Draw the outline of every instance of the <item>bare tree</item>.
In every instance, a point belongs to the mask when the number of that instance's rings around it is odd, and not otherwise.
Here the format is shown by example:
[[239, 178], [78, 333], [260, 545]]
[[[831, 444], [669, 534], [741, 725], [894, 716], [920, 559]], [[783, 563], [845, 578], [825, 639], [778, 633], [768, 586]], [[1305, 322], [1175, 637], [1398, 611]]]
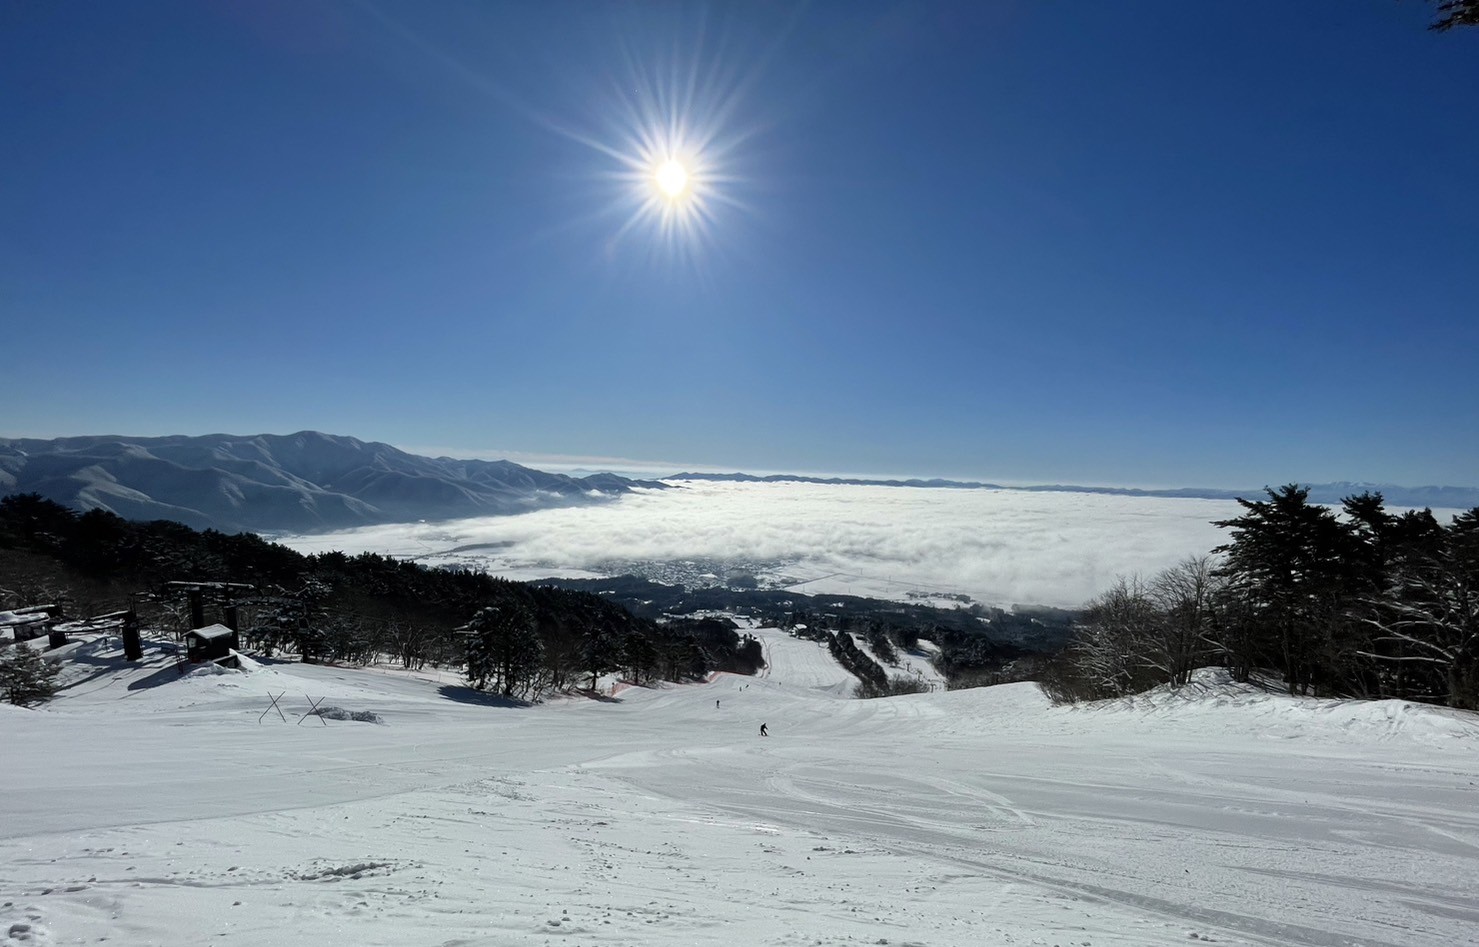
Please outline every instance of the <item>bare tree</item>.
[[1150, 624], [1138, 650], [1145, 666], [1161, 674], [1172, 687], [1180, 687], [1187, 683], [1193, 670], [1207, 657], [1214, 632], [1215, 602], [1226, 581], [1216, 574], [1214, 560], [1209, 556], [1190, 557], [1157, 575], [1148, 585], [1147, 594], [1159, 615], [1159, 620]]
[[1159, 636], [1160, 617], [1145, 584], [1137, 577], [1120, 577], [1112, 587], [1091, 602], [1071, 649], [1073, 661], [1081, 678], [1101, 697], [1123, 696], [1146, 689], [1155, 683], [1144, 659], [1145, 644]]
[[424, 667], [427, 659], [426, 648], [429, 631], [424, 625], [411, 621], [396, 619], [388, 624], [385, 634], [394, 648], [396, 655], [404, 668], [418, 670]]
[[7, 588], [0, 589], [0, 606], [11, 608], [29, 607], [41, 605], [54, 605], [68, 610], [73, 602], [73, 596], [67, 583], [59, 576], [50, 574], [43, 570], [31, 570], [24, 574], [7, 576]]
[[1039, 681], [1047, 695], [1056, 702], [1117, 697], [1143, 691], [1162, 683], [1178, 688], [1189, 681], [1191, 673], [1209, 655], [1216, 628], [1217, 601], [1225, 581], [1217, 574], [1212, 557], [1191, 557], [1146, 582], [1137, 577], [1120, 577], [1108, 591], [1091, 601], [1069, 647], [1043, 669]]

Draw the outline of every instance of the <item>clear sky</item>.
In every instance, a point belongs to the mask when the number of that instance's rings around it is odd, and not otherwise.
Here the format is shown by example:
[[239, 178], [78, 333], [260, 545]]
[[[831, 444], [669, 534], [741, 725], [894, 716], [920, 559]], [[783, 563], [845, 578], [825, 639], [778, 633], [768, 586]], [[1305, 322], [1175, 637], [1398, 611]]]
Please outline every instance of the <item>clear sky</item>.
[[[687, 467], [954, 476], [1023, 481], [1244, 487], [1293, 480], [1479, 484], [1479, 29], [1432, 34], [1425, 2], [1039, 2], [754, 4], [391, 2], [104, 2], [0, 4], [0, 436], [328, 431], [439, 454], [640, 458]], [[688, 173], [668, 199], [656, 172], [671, 157]]]

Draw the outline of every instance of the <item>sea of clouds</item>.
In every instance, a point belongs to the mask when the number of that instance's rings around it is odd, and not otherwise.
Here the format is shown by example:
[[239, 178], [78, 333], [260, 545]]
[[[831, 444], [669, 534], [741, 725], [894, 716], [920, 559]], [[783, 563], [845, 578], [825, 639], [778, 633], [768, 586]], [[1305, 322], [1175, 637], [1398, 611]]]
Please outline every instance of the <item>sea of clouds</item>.
[[279, 541], [301, 551], [377, 552], [429, 562], [472, 565], [515, 578], [580, 574], [612, 561], [702, 559], [786, 562], [786, 575], [817, 580], [797, 590], [898, 597], [911, 588], [964, 593], [989, 604], [1031, 603], [1077, 608], [1122, 575], [1152, 574], [1190, 555], [1204, 554], [1230, 537], [1211, 523], [1241, 513], [1234, 501], [993, 490], [684, 481], [667, 490], [644, 490], [595, 505], [547, 509], [525, 514], [444, 522], [377, 526], [320, 535], [280, 537]]

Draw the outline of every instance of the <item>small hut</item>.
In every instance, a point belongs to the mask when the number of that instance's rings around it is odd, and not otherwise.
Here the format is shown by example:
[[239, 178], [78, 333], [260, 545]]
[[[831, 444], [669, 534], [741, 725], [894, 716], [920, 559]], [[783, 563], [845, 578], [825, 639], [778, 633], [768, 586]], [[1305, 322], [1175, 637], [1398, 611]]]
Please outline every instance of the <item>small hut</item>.
[[213, 662], [232, 663], [232, 651], [238, 647], [238, 639], [236, 631], [224, 625], [214, 624], [208, 626], [187, 631], [184, 636], [187, 660], [191, 663]]
[[56, 619], [52, 613], [60, 611], [53, 605], [42, 605], [15, 609], [10, 611], [0, 611], [0, 631], [9, 631], [13, 641], [20, 642], [49, 633]]

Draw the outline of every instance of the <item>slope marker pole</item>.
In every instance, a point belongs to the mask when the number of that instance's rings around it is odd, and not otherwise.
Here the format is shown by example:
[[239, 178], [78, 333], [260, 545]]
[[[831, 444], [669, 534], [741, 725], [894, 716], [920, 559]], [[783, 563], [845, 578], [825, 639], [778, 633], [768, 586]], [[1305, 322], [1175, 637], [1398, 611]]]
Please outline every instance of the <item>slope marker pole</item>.
[[[297, 722], [299, 726], [306, 717], [316, 713], [318, 706], [325, 698], [321, 697], [316, 701], [307, 695], [304, 696], [310, 704], [310, 708]], [[319, 713], [318, 717], [323, 725], [327, 727], [327, 722], [323, 715]]]
[[276, 709], [284, 724], [287, 720], [277, 702], [284, 696], [286, 692], [274, 696], [269, 692], [270, 705], [259, 717], [259, 725], [267, 714]]

